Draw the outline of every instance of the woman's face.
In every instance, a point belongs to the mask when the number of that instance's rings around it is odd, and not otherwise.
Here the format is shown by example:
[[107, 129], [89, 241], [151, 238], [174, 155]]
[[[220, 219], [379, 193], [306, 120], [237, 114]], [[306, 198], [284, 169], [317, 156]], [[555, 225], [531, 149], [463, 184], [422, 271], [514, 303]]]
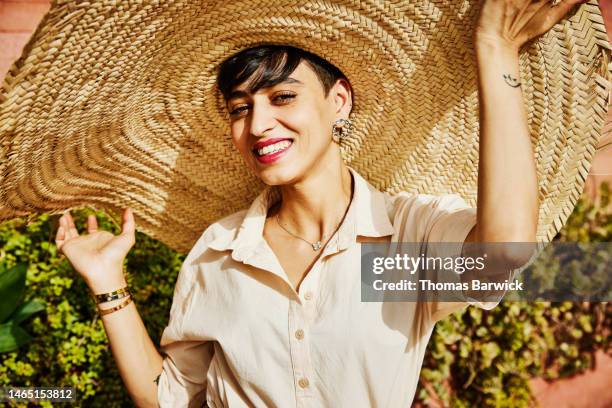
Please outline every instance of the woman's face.
[[347, 118], [350, 111], [351, 101], [350, 87], [345, 80], [338, 80], [326, 97], [321, 83], [315, 73], [307, 62], [302, 61], [290, 76], [283, 82], [268, 88], [262, 88], [253, 94], [245, 92], [249, 85], [244, 83], [234, 88], [227, 102], [227, 106], [230, 113], [230, 123], [233, 142], [247, 163], [259, 178], [268, 185], [291, 184], [302, 180], [304, 176], [323, 162], [340, 158], [339, 148], [331, 139], [332, 124], [339, 118]]

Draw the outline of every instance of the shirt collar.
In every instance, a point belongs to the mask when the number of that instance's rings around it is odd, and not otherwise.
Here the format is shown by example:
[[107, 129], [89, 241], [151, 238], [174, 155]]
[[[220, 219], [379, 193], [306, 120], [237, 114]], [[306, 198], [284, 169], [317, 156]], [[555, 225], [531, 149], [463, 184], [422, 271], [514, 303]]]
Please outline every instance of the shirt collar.
[[[345, 218], [335, 235], [328, 244], [323, 255], [334, 253], [347, 248], [359, 236], [378, 237], [392, 235], [394, 230], [389, 218], [385, 196], [362, 177], [352, 168], [348, 167], [353, 177], [354, 183], [353, 197]], [[279, 188], [272, 186], [267, 186], [257, 197], [247, 211], [237, 230], [226, 230], [212, 241], [208, 246], [213, 249], [221, 251], [232, 250], [232, 258], [238, 261], [242, 261], [251, 255], [253, 251], [260, 250], [267, 245], [263, 237], [263, 231], [268, 209], [281, 198]]]

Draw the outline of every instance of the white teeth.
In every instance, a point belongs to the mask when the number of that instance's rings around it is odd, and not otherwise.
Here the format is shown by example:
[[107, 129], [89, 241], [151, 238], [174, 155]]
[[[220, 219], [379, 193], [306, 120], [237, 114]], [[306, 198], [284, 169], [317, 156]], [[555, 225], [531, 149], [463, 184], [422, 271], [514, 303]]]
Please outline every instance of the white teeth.
[[271, 145], [268, 145], [262, 148], [257, 150], [257, 151], [260, 156], [277, 152], [286, 148], [290, 146], [292, 142], [288, 140], [284, 140], [279, 142], [278, 142]]

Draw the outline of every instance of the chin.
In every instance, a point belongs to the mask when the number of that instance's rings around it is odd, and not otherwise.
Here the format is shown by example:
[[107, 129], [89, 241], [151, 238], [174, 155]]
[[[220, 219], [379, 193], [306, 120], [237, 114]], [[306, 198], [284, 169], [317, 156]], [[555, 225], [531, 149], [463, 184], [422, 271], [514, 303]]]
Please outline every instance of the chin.
[[274, 186], [291, 184], [299, 177], [300, 173], [297, 169], [294, 163], [280, 164], [279, 164], [263, 168], [259, 167], [256, 171], [257, 177], [264, 183], [270, 186]]

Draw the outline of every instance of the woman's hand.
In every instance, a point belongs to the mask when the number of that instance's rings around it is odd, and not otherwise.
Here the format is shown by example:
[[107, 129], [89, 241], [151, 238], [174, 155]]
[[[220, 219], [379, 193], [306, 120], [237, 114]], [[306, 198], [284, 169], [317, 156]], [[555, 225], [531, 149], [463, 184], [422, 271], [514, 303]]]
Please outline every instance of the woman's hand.
[[83, 277], [87, 284], [94, 293], [98, 293], [115, 290], [126, 284], [123, 274], [123, 261], [135, 242], [135, 222], [131, 209], [126, 208], [123, 213], [123, 222], [121, 234], [115, 236], [108, 231], [98, 230], [96, 215], [89, 215], [87, 222], [87, 234], [80, 235], [68, 210], [60, 219], [60, 225], [57, 231], [55, 242], [59, 251], [65, 254], [76, 271]]
[[484, 0], [474, 35], [475, 42], [499, 45], [512, 51], [518, 52], [522, 45], [548, 31], [558, 22], [576, 5], [584, 2], [587, 0], [561, 0], [558, 4], [553, 6], [551, 0]]

